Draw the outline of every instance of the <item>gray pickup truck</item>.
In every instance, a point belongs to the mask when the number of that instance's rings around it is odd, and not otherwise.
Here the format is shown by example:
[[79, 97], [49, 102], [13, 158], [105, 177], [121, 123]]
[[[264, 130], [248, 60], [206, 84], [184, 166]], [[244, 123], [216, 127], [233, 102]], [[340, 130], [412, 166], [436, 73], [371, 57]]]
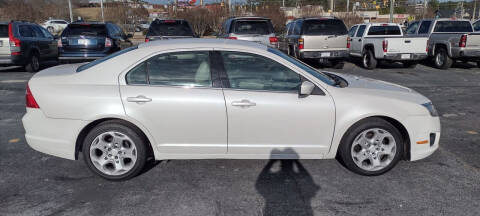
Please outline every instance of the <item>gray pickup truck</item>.
[[343, 62], [346, 57], [348, 57], [347, 38], [347, 28], [342, 20], [334, 17], [311, 17], [309, 18], [299, 18], [287, 24], [287, 32], [279, 41], [279, 49], [301, 60], [316, 60], [323, 64], [329, 64], [336, 68], [343, 68]]
[[432, 59], [434, 66], [440, 69], [449, 69], [455, 60], [476, 62], [478, 67], [480, 67], [480, 32], [475, 33], [471, 23], [469, 20], [457, 19], [426, 19], [424, 20], [416, 21], [412, 22], [406, 30], [406, 34], [410, 36], [421, 36], [428, 37], [428, 56]]

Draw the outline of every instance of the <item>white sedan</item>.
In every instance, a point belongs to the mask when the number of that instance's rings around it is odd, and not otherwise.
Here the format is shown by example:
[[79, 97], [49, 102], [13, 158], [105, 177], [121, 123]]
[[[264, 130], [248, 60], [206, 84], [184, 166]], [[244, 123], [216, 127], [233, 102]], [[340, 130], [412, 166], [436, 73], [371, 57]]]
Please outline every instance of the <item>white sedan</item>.
[[131, 178], [140, 172], [150, 156], [157, 160], [184, 159], [332, 159], [338, 154], [348, 169], [363, 175], [379, 175], [389, 170], [401, 159], [413, 161], [427, 157], [437, 149], [440, 136], [440, 122], [436, 111], [429, 99], [408, 88], [386, 82], [349, 75], [320, 72], [276, 50], [260, 44], [243, 41], [212, 39], [180, 39], [156, 41], [129, 48], [85, 65], [62, 65], [44, 70], [34, 75], [28, 83], [26, 95], [27, 111], [23, 119], [28, 144], [36, 150], [56, 156], [74, 160], [81, 154], [89, 168], [95, 173], [109, 180], [121, 180]]

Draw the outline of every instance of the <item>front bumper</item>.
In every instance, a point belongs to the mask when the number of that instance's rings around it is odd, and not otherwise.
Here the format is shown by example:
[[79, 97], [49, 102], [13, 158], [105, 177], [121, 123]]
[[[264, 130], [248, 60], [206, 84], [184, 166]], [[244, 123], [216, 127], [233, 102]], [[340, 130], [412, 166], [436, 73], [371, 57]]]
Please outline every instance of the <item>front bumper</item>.
[[326, 50], [324, 51], [300, 51], [300, 57], [304, 59], [341, 59], [345, 58], [349, 56], [349, 54], [347, 50]]
[[76, 139], [82, 128], [84, 128], [88, 123], [87, 121], [66, 119], [55, 119], [46, 117], [40, 109], [35, 109], [27, 108], [27, 113], [23, 116], [22, 121], [25, 131], [25, 137], [27, 142], [30, 147], [40, 152], [59, 157], [68, 159], [75, 160], [75, 155]]
[[405, 126], [407, 129], [410, 139], [410, 160], [413, 161], [422, 159], [427, 157], [437, 150], [439, 146], [439, 141], [441, 133], [441, 128], [440, 121], [439, 117], [425, 116], [413, 116], [408, 118], [404, 122]]
[[[422, 60], [427, 58], [427, 53], [388, 53], [384, 55], [384, 59], [395, 61], [417, 61]], [[409, 58], [402, 58], [402, 54], [404, 57], [405, 55], [409, 55]]]

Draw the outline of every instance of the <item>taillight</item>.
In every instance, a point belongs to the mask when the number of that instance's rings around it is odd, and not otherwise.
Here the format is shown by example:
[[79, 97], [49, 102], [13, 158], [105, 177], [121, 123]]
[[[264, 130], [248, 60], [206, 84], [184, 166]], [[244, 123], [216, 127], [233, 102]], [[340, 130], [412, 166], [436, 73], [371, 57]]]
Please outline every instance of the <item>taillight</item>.
[[145, 38], [145, 42], [149, 42], [151, 40], [149, 38]]
[[26, 107], [29, 108], [40, 108], [35, 99], [33, 95], [30, 90], [29, 86], [27, 83], [26, 94]]
[[347, 37], [347, 44], [346, 48], [350, 48], [351, 46], [351, 38], [349, 37]]
[[467, 34], [463, 34], [460, 39], [459, 46], [460, 47], [466, 47], [467, 39]]
[[237, 37], [228, 37], [225, 39], [237, 40]]
[[11, 23], [9, 23], [8, 29], [9, 39], [10, 49], [11, 55], [20, 55], [21, 47], [21, 41], [17, 38], [14, 36], [13, 29], [13, 24]]
[[427, 54], [429, 50], [429, 40], [427, 40], [426, 50]]
[[273, 45], [277, 45], [278, 41], [278, 38], [276, 37], [269, 37], [270, 44]]
[[304, 49], [304, 39], [303, 38], [299, 38], [298, 41], [298, 49]]
[[63, 48], [63, 44], [61, 39], [60, 38], [57, 42], [57, 47], [61, 48], [62, 46]]
[[382, 44], [383, 52], [387, 52], [388, 48], [388, 40], [383, 40]]
[[106, 38], [105, 41], [105, 47], [111, 47], [112, 45], [112, 40], [108, 38]]

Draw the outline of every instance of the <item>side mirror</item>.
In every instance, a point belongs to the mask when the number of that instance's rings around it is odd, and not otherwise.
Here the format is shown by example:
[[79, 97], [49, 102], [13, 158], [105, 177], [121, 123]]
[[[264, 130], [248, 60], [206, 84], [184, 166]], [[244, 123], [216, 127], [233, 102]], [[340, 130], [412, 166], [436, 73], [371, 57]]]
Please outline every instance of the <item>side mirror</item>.
[[126, 35], [127, 38], [133, 38], [133, 35], [129, 33], [129, 34]]
[[300, 87], [299, 91], [299, 95], [302, 96], [309, 96], [313, 91], [315, 87], [315, 86], [312, 82], [308, 81], [303, 81]]

